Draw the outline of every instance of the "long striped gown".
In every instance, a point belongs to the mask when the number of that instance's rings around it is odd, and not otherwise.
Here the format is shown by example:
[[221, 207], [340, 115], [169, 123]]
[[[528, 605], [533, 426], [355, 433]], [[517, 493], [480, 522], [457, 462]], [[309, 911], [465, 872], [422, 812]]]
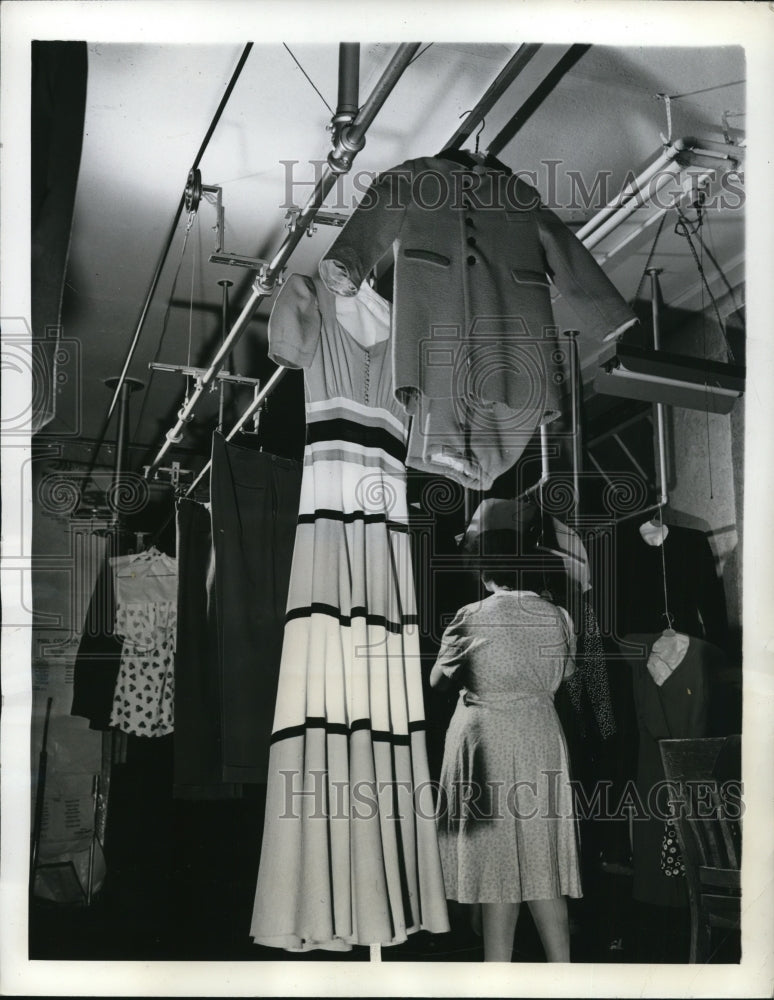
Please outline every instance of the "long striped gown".
[[390, 305], [365, 284], [354, 298], [334, 297], [317, 278], [291, 275], [277, 298], [269, 324], [270, 354], [278, 363], [305, 369], [307, 432], [300, 506], [270, 754], [266, 812], [251, 932], [256, 943], [292, 950], [348, 950], [355, 944], [398, 944], [416, 930], [447, 931], [448, 923], [425, 744], [424, 710], [405, 483], [406, 418], [393, 397], [389, 344]]

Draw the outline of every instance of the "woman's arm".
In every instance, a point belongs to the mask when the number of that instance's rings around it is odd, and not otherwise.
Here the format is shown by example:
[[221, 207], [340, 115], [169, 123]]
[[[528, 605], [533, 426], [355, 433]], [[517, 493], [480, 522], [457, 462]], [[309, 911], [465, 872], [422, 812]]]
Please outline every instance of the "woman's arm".
[[467, 632], [464, 622], [465, 614], [465, 608], [458, 611], [455, 617], [442, 636], [439, 652], [435, 663], [431, 671], [429, 680], [431, 687], [442, 691], [447, 689], [464, 664], [465, 656], [469, 643]]
[[431, 688], [437, 689], [441, 691], [448, 689], [451, 683], [451, 677], [445, 673], [440, 661], [437, 659], [431, 670], [429, 681]]

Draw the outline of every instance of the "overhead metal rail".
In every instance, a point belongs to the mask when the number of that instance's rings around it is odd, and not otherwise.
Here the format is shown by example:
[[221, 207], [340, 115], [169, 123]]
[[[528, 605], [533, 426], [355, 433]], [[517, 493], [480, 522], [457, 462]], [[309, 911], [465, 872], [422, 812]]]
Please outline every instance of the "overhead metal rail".
[[[149, 309], [154, 295], [186, 202], [187, 187], [182, 194], [153, 275], [119, 376], [115, 379], [114, 391], [93, 450], [84, 482], [84, 486], [93, 473], [106, 437], [111, 418], [121, 397], [124, 384], [147, 318]], [[246, 44], [200, 146], [191, 168], [191, 173], [197, 168], [200, 162], [231, 95], [253, 46], [252, 42]]]
[[[122, 385], [134, 355], [146, 320], [150, 304], [154, 295], [183, 211], [187, 197], [185, 189], [182, 194], [144, 301], [134, 334], [127, 353], [106, 417], [106, 423], [110, 420], [119, 398]], [[246, 44], [230, 80], [191, 167], [191, 173], [197, 169], [236, 84], [253, 45], [252, 41]]]
[[[148, 475], [158, 466], [171, 446], [179, 440], [186, 424], [191, 418], [199, 398], [216, 377], [228, 355], [244, 332], [259, 304], [272, 293], [276, 282], [291, 255], [340, 175], [348, 172], [357, 153], [365, 144], [365, 134], [417, 51], [420, 43], [401, 43], [366, 101], [352, 119], [350, 111], [343, 113], [341, 107], [357, 107], [357, 86], [359, 66], [359, 44], [345, 43], [340, 46], [340, 59], [343, 64], [340, 74], [339, 108], [333, 120], [333, 149], [328, 156], [328, 162], [311, 195], [297, 219], [295, 228], [289, 232], [272, 260], [258, 271], [249, 299], [191, 395], [179, 412], [177, 422], [166, 435], [166, 439], [147, 470]], [[276, 372], [265, 388], [273, 382]]]
[[472, 110], [468, 114], [463, 124], [459, 126], [444, 148], [460, 148], [504, 94], [513, 82], [542, 47], [542, 44], [522, 44], [507, 63]]
[[[314, 217], [313, 208], [320, 205], [325, 195], [320, 199], [316, 188], [305, 208], [299, 211], [294, 219], [291, 233], [272, 262], [259, 269], [252, 295], [245, 309], [204, 376], [199, 379], [198, 390], [202, 391], [213, 379], [224, 352], [230, 349], [234, 341], [240, 334], [247, 310], [255, 308], [259, 302], [271, 292], [278, 273], [278, 259], [286, 260]], [[523, 44], [514, 54], [448, 142], [445, 148], [460, 148], [517, 77], [543, 46], [536, 44]], [[489, 151], [495, 153], [508, 143], [555, 88], [560, 81], [589, 49], [590, 45], [574, 45], [569, 48], [488, 146]], [[286, 369], [279, 367], [252, 401], [227, 436], [230, 441], [260, 408], [285, 374]], [[186, 421], [190, 419], [197, 398], [192, 397], [180, 412], [178, 422], [171, 430], [154, 463], [156, 465], [176, 440]], [[211, 463], [207, 462], [189, 488], [190, 494], [209, 473]], [[318, 186], [326, 180], [323, 176]], [[289, 245], [291, 250], [284, 252]]]
[[[446, 144], [445, 148], [460, 148], [463, 144], [541, 48], [540, 44], [522, 44], [509, 60], [461, 125]], [[284, 375], [286, 369], [279, 367], [243, 413], [225, 439], [230, 441], [260, 408]], [[291, 236], [297, 234], [297, 238], [292, 244], [293, 248], [314, 217], [310, 213], [310, 205], [319, 203], [323, 199], [316, 199], [317, 189], [304, 210], [294, 210], [291, 222]], [[181, 428], [181, 422], [189, 418], [191, 407], [181, 409], [180, 420], [167, 436], [167, 441], [154, 461], [154, 465], [161, 459], [171, 443], [170, 435], [175, 436]], [[192, 493], [209, 472], [211, 465], [209, 460], [186, 492]], [[256, 285], [263, 292], [269, 265], [265, 272], [260, 270]], [[338, 218], [331, 217], [329, 224], [339, 224]], [[343, 102], [340, 93], [338, 114]]]
[[590, 44], [574, 44], [568, 49], [535, 89], [517, 110], [508, 122], [488, 145], [488, 151], [494, 155], [498, 154], [516, 135], [570, 70], [590, 48]]

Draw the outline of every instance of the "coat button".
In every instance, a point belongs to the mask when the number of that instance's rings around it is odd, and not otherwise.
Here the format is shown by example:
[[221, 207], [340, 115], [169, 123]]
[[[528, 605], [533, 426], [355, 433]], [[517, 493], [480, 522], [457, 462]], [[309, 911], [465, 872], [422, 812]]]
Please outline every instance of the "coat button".
[[467, 264], [470, 266], [475, 265], [477, 261], [476, 257], [470, 254], [467, 258]]
[[471, 247], [475, 247], [477, 244], [476, 238], [472, 236], [471, 236], [467, 238], [467, 244]]
[[469, 227], [475, 226], [474, 225], [474, 221], [471, 217], [466, 217], [465, 220], [465, 225]]

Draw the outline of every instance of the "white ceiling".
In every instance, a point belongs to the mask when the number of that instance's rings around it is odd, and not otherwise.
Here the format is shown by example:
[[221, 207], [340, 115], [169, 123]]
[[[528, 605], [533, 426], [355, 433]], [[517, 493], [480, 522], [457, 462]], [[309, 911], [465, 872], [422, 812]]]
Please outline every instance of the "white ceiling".
[[[98, 435], [110, 396], [100, 380], [119, 373], [190, 167], [243, 48], [236, 45], [124, 45], [90, 43], [86, 121], [63, 319], [65, 330], [81, 339], [84, 361], [82, 424], [85, 437]], [[542, 197], [550, 198], [548, 161], [560, 161], [556, 169], [558, 201], [566, 206], [570, 189], [567, 171], [579, 171], [589, 188], [597, 171], [610, 171], [610, 192], [615, 194], [629, 171], [640, 171], [660, 149], [667, 122], [662, 94], [686, 95], [671, 102], [673, 139], [687, 134], [722, 142], [724, 112], [730, 125], [744, 130], [744, 50], [593, 46], [573, 68], [499, 156], [514, 169], [535, 171]], [[255, 45], [201, 163], [203, 183], [222, 187], [227, 251], [270, 258], [284, 239], [288, 161], [296, 161], [294, 180], [312, 181], [311, 160], [323, 160], [329, 148], [329, 111], [283, 45]], [[231, 303], [233, 316], [247, 297], [253, 274], [245, 269], [210, 264], [207, 257], [215, 248], [215, 207], [202, 200], [183, 256], [185, 217], [178, 228], [129, 373], [149, 385], [133, 402], [132, 437], [154, 450], [173, 421], [185, 387], [180, 377], [158, 373], [149, 381], [148, 361], [206, 364], [220, 338], [220, 278], [234, 280]], [[514, 44], [434, 44], [412, 62], [375, 121], [350, 176], [328, 200], [330, 208], [346, 212], [358, 196], [352, 184], [361, 170], [373, 174], [406, 158], [440, 151], [518, 46]], [[662, 268], [665, 302], [695, 309], [700, 302], [698, 276], [688, 248], [667, 224], [655, 262]], [[709, 211], [703, 235], [733, 285], [743, 280], [744, 212], [738, 209]], [[567, 48], [550, 44], [543, 48], [488, 116], [480, 141], [483, 149]], [[331, 107], [336, 103], [338, 46], [292, 44], [292, 51]], [[605, 266], [625, 297], [634, 296], [652, 240], [651, 230]], [[265, 322], [272, 300], [264, 303], [236, 351], [232, 368], [248, 376], [265, 371]], [[311, 273], [338, 230], [322, 226], [296, 250], [289, 269]], [[393, 44], [363, 44], [361, 52], [361, 102], [395, 51]], [[195, 420], [202, 432], [211, 426], [216, 400], [206, 396]], [[587, 219], [590, 211], [560, 211], [571, 224]], [[309, 185], [291, 192], [295, 204], [303, 204]], [[236, 393], [237, 406], [250, 398]]]

